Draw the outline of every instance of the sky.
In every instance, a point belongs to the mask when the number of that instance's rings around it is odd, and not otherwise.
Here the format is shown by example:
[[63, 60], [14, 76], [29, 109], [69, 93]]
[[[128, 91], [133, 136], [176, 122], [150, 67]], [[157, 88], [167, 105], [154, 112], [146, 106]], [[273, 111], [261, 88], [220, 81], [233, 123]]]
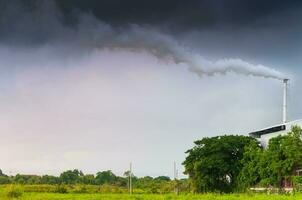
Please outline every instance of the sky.
[[282, 117], [282, 77], [289, 77], [289, 120], [300, 119], [302, 106], [299, 102], [302, 97], [300, 72], [301, 56], [301, 18], [302, 2], [274, 0], [260, 1], [224, 0], [186, 0], [147, 1], [93, 0], [86, 1], [74, 0], [57, 1], [53, 0], [0, 0], [0, 169], [7, 174], [50, 174], [57, 175], [66, 169], [81, 169], [85, 174], [110, 169], [119, 176], [129, 168], [129, 162], [133, 162], [134, 174], [138, 176], [157, 176], [162, 175], [173, 176], [173, 161], [177, 163], [181, 177], [184, 169], [181, 165], [186, 156], [185, 151], [193, 147], [195, 140], [218, 135], [231, 134], [247, 135], [251, 131], [281, 123]]

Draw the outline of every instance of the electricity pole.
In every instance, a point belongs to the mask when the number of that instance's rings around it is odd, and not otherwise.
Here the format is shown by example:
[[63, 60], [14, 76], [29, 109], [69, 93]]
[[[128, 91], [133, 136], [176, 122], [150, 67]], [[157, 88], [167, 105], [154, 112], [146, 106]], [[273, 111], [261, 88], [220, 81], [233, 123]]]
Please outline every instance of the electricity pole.
[[178, 194], [179, 191], [178, 186], [178, 180], [177, 182], [178, 175], [178, 171], [176, 166], [176, 162], [174, 160], [174, 180], [175, 184], [174, 189], [175, 194], [179, 195]]
[[129, 194], [132, 195], [132, 164], [130, 161], [130, 168], [129, 173], [130, 171], [129, 176]]
[[174, 180], [176, 180], [176, 162], [174, 160]]

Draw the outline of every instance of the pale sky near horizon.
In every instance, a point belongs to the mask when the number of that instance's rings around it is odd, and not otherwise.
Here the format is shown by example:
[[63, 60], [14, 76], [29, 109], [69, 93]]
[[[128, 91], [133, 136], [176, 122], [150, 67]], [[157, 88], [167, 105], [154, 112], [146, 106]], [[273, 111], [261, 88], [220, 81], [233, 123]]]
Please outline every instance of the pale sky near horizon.
[[[224, 75], [198, 77], [187, 69], [186, 64], [176, 64], [159, 59], [145, 51], [135, 51], [102, 49], [95, 47], [87, 47], [85, 38], [96, 36], [82, 33], [74, 43], [68, 40], [69, 34], [52, 18], [52, 14], [42, 14], [41, 20], [31, 25], [32, 16], [26, 12], [24, 21], [6, 13], [3, 20], [22, 21], [22, 25], [16, 27], [8, 23], [0, 22], [0, 153], [0, 169], [7, 174], [23, 173], [28, 174], [57, 174], [68, 169], [79, 169], [86, 173], [94, 173], [98, 171], [110, 169], [119, 176], [128, 169], [129, 162], [133, 163], [135, 176], [146, 176], [173, 175], [173, 162], [177, 161], [179, 172], [183, 171], [181, 164], [186, 156], [184, 152], [193, 146], [193, 142], [204, 137], [226, 134], [244, 134], [257, 129], [280, 123], [282, 118], [282, 81], [228, 73]], [[234, 23], [225, 27], [218, 23], [218, 28], [208, 27], [204, 29], [198, 27], [183, 31], [171, 36], [210, 60], [225, 58], [239, 58], [255, 64], [262, 64], [273, 68], [291, 77], [289, 92], [289, 116], [291, 120], [301, 118], [302, 105], [299, 103], [302, 97], [299, 85], [301, 85], [301, 31], [298, 23], [301, 18], [296, 9], [288, 6], [288, 10], [277, 11], [267, 16], [259, 15], [251, 26]], [[47, 34], [46, 42], [36, 42], [34, 35]], [[55, 35], [48, 29], [58, 29]], [[8, 30], [15, 32], [11, 37]], [[88, 20], [85, 25], [91, 27]], [[23, 29], [23, 25], [31, 27]], [[23, 34], [17, 31], [24, 30]], [[49, 28], [44, 24], [49, 23]]]

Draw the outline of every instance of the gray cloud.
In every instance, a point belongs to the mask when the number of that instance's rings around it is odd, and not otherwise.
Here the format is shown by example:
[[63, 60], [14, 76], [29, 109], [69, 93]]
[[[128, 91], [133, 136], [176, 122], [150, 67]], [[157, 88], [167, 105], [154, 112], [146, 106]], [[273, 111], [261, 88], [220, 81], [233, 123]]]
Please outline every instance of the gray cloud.
[[57, 1], [59, 6], [68, 17], [72, 14], [72, 10], [76, 9], [92, 13], [99, 19], [108, 23], [121, 25], [129, 23], [154, 25], [163, 27], [164, 26], [179, 31], [183, 31], [195, 29], [202, 29], [214, 27], [235, 26], [247, 26], [259, 21], [264, 18], [270, 16], [278, 16], [280, 13], [301, 7], [302, 3], [297, 0], [288, 1], [276, 0], [269, 0], [265, 1], [257, 0], [252, 1], [232, 0], [227, 1], [221, 0], [190, 0], [186, 1], [174, 0], [159, 1], [161, 0], [148, 1], [130, 0], [131, 1], [108, 0], [92, 0], [84, 2], [80, 0], [66, 0], [64, 1]]
[[297, 0], [291, 1], [277, 1], [269, 0], [264, 2], [259, 0], [252, 1], [232, 0], [228, 1], [218, 0], [213, 1], [209, 0], [190, 0], [185, 2], [180, 0], [174, 1], [170, 0], [166, 1], [152, 1], [144, 2], [137, 0], [123, 1], [113, 0], [92, 0], [88, 1], [74, 0], [57, 1], [53, 0], [12, 0], [10, 1], [0, 0], [0, 28], [1, 26], [0, 38], [10, 40], [12, 43], [18, 41], [44, 43], [51, 39], [63, 37], [61, 32], [69, 32], [77, 29], [83, 13], [88, 13], [93, 16], [98, 20], [115, 27], [126, 27], [130, 24], [136, 24], [140, 26], [147, 26], [167, 32], [172, 35], [177, 35], [193, 31], [215, 30], [224, 32], [227, 29], [239, 30], [243, 28], [269, 28], [272, 26], [288, 26], [293, 25], [300, 21], [294, 13], [301, 10], [302, 2]]
[[[58, 10], [53, 1], [42, 1], [38, 3], [34, 0], [36, 6], [33, 10], [22, 7], [11, 7], [11, 5], [17, 5], [12, 3], [8, 5], [3, 14], [4, 24], [0, 24], [0, 27], [5, 27], [2, 36], [4, 41], [7, 39], [13, 42], [19, 42], [14, 38], [23, 39], [24, 44], [28, 42], [33, 45], [38, 44], [52, 44], [75, 45], [79, 48], [91, 49], [98, 48], [102, 49], [106, 48], [116, 50], [124, 49], [132, 51], [146, 51], [160, 59], [171, 59], [176, 63], [183, 63], [187, 65], [190, 71], [201, 77], [205, 75], [225, 74], [231, 72], [241, 74], [281, 79], [286, 77], [279, 72], [262, 65], [253, 65], [245, 61], [238, 59], [228, 59], [218, 60], [213, 62], [205, 59], [188, 48], [181, 45], [171, 36], [160, 33], [154, 29], [141, 27], [136, 25], [130, 25], [127, 27], [117, 28], [98, 20], [93, 16], [85, 13], [78, 16], [78, 24], [74, 28], [64, 25], [60, 19], [63, 15]], [[9, 19], [17, 19], [13, 24]]]

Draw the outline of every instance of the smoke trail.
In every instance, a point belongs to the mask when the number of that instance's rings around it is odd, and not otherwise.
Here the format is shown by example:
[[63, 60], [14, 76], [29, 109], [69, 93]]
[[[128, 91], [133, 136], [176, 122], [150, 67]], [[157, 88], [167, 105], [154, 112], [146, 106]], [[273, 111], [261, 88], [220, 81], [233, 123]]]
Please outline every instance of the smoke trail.
[[[213, 76], [217, 74], [221, 74], [224, 75], [228, 73], [235, 73], [250, 76], [255, 76], [267, 78], [280, 79], [280, 80], [286, 78], [283, 74], [274, 69], [261, 65], [255, 65], [242, 60], [238, 58], [223, 59], [215, 61], [211, 61], [204, 58], [200, 55], [187, 47], [181, 45], [171, 37], [151, 29], [147, 29], [136, 25], [133, 25], [122, 31], [116, 31], [111, 27], [100, 22], [98, 23], [99, 28], [92, 30], [97, 32], [90, 34], [94, 36], [93, 44], [98, 48], [108, 48], [114, 50], [145, 51], [160, 59], [171, 59], [177, 64], [181, 63], [186, 64], [190, 72], [197, 74], [199, 77], [208, 76]], [[102, 30], [100, 36], [97, 30]], [[105, 32], [104, 27], [108, 27]]]
[[177, 64], [182, 63], [186, 65], [190, 71], [196, 74], [200, 77], [207, 76], [212, 76], [218, 74], [226, 74], [230, 72], [245, 75], [257, 76], [266, 78], [283, 79], [284, 75], [274, 69], [261, 65], [254, 65], [240, 59], [225, 59], [214, 61], [207, 60], [197, 53], [188, 48], [181, 45], [174, 39], [171, 36], [163, 34], [151, 28], [146, 28], [136, 25], [130, 25], [126, 27], [113, 27], [105, 23], [100, 21], [90, 14], [84, 13], [77, 14], [78, 22], [74, 27], [64, 25], [61, 20], [63, 15], [52, 1], [37, 1], [36, 10], [29, 11], [19, 6], [9, 4], [1, 11], [0, 18], [5, 19], [0, 21], [0, 44], [8, 41], [15, 46], [15, 42], [32, 46], [50, 44], [73, 47], [71, 49], [96, 49], [126, 50], [133, 51], [145, 51], [162, 60], [168, 59], [173, 61]]

